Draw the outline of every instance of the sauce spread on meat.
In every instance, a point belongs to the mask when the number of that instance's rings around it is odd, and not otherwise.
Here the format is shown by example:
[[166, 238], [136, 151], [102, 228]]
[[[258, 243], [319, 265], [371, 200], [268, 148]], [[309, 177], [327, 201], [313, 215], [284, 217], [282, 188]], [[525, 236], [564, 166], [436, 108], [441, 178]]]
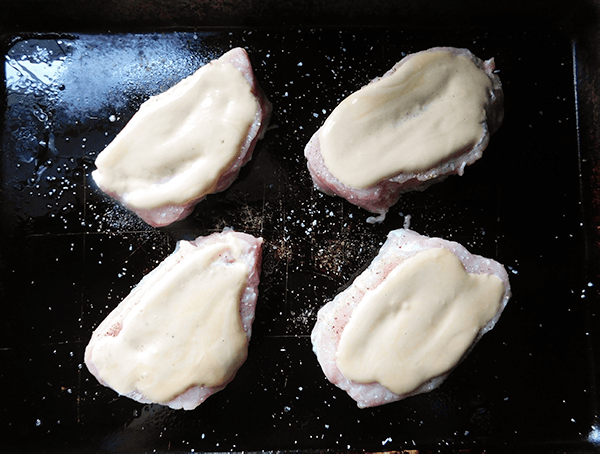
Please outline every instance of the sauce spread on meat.
[[472, 344], [477, 334], [494, 316], [500, 308], [504, 289], [501, 279], [494, 275], [468, 274], [455, 254], [443, 248], [434, 248], [419, 253], [399, 265], [374, 290], [365, 293], [364, 298], [354, 311], [342, 333], [337, 353], [337, 366], [348, 379], [361, 383], [377, 382], [393, 392], [400, 395], [411, 392], [427, 381], [445, 373], [455, 366]]
[[[122, 327], [116, 336], [109, 334], [99, 339], [92, 352], [92, 361], [98, 368], [101, 378], [118, 393], [124, 394], [137, 390], [153, 402], [167, 402], [194, 385], [212, 387], [227, 384], [247, 357], [248, 338], [243, 328], [240, 313], [240, 298], [246, 285], [249, 271], [247, 266], [238, 260], [243, 248], [231, 237], [227, 243], [214, 244], [199, 248], [187, 253], [172, 269], [150, 287], [144, 287], [139, 301], [122, 321]], [[230, 260], [218, 259], [223, 254], [231, 255]]]
[[341, 182], [347, 186], [359, 189], [373, 186], [383, 179], [390, 178], [400, 173], [423, 172], [451, 157], [476, 145], [483, 138], [485, 117], [484, 107], [487, 102], [491, 85], [489, 78], [468, 57], [445, 51], [421, 52], [406, 60], [394, 73], [362, 88], [341, 102], [324, 123], [319, 138], [322, 156], [329, 171]]
[[215, 61], [203, 67], [167, 91], [146, 101], [125, 127], [96, 159], [97, 170], [92, 174], [96, 182], [108, 192], [124, 194], [124, 203], [140, 209], [150, 209], [169, 204], [180, 204], [213, 191], [220, 176], [237, 158], [257, 113], [259, 107], [250, 85], [239, 70], [229, 63]]

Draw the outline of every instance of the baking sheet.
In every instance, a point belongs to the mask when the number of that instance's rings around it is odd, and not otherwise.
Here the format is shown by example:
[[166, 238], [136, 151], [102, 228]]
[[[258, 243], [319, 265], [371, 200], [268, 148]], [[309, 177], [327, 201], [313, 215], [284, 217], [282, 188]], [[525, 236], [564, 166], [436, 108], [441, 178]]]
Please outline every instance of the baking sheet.
[[[38, 35], [12, 37], [4, 42], [6, 89], [2, 134], [2, 327], [0, 331], [1, 385], [3, 396], [2, 431], [12, 433], [3, 446], [10, 452], [95, 452], [296, 450], [383, 451], [410, 449], [523, 450], [588, 449], [595, 436], [597, 403], [588, 312], [590, 302], [581, 195], [571, 43], [558, 32], [425, 32], [372, 28], [233, 28], [129, 34]], [[359, 410], [347, 395], [327, 382], [312, 352], [309, 336], [318, 310], [373, 259], [388, 232], [409, 221], [414, 231], [460, 242], [476, 253], [497, 259], [508, 268], [514, 295], [496, 328], [485, 337], [438, 390], [378, 408]], [[505, 92], [505, 121], [480, 160], [459, 176], [421, 192], [406, 194], [380, 225], [366, 224], [367, 212], [314, 190], [303, 157], [303, 146], [341, 99], [388, 69], [406, 54], [439, 45], [466, 47], [483, 59], [495, 57]], [[92, 331], [142, 277], [173, 251], [176, 241], [219, 231], [228, 226], [265, 238], [260, 294], [248, 360], [228, 387], [191, 412], [135, 403], [98, 384], [83, 364], [83, 352]], [[95, 156], [109, 143], [145, 99], [168, 88], [206, 62], [237, 45], [248, 49], [258, 79], [274, 106], [272, 126], [233, 186], [203, 201], [189, 218], [166, 228], [152, 229], [101, 193], [89, 178]]]

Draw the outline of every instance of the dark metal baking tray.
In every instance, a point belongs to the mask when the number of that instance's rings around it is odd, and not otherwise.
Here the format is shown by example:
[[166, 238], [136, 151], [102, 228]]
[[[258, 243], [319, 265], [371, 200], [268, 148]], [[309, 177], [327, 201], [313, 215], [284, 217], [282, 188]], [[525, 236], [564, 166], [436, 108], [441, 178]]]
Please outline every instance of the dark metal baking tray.
[[[2, 322], [0, 330], [1, 452], [174, 452], [279, 450], [336, 451], [462, 450], [472, 452], [588, 451], [599, 445], [596, 332], [590, 314], [596, 302], [585, 226], [588, 214], [582, 207], [582, 179], [578, 137], [573, 44], [562, 32], [544, 30], [495, 32], [401, 30], [391, 27], [234, 27], [140, 33], [22, 34], [7, 37], [3, 43], [5, 83], [1, 146]], [[458, 241], [475, 253], [494, 258], [508, 267], [514, 295], [501, 319], [438, 390], [384, 406], [360, 411], [346, 394], [326, 381], [312, 351], [309, 337], [318, 309], [359, 272], [374, 256], [390, 230], [402, 227], [407, 218], [415, 232]], [[482, 159], [458, 176], [423, 191], [404, 195], [381, 225], [366, 224], [367, 212], [314, 190], [303, 157], [304, 145], [335, 105], [345, 96], [385, 71], [406, 54], [438, 45], [466, 47], [482, 58], [495, 58], [506, 95], [505, 120]], [[262, 279], [249, 357], [232, 383], [192, 412], [135, 403], [98, 384], [83, 364], [83, 352], [93, 329], [148, 271], [173, 251], [176, 241], [218, 231], [227, 226], [265, 238]], [[237, 181], [225, 192], [207, 197], [188, 219], [163, 229], [152, 229], [101, 193], [90, 178], [95, 156], [108, 144], [146, 98], [169, 87], [209, 60], [238, 45], [248, 50], [258, 79], [274, 106], [272, 125]]]

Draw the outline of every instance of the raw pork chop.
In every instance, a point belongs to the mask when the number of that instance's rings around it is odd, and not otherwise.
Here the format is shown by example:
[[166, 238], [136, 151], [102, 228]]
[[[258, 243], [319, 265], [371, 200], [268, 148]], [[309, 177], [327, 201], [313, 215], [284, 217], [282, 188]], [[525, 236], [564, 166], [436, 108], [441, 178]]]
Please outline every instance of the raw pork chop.
[[[196, 205], [209, 194], [222, 191], [229, 187], [237, 177], [241, 168], [250, 160], [257, 141], [263, 137], [272, 111], [272, 106], [256, 80], [246, 51], [241, 48], [234, 48], [165, 92], [146, 101], [114, 140], [96, 159], [97, 168], [92, 175], [100, 188], [134, 212], [151, 226], [165, 226], [188, 216]], [[213, 156], [223, 155], [226, 146], [227, 159], [216, 162]], [[236, 70], [223, 73], [228, 79], [215, 71]], [[219, 118], [224, 118], [224, 122], [216, 123]], [[137, 156], [132, 156], [132, 150], [136, 150]], [[216, 74], [211, 80], [208, 74]]]
[[[255, 311], [260, 276], [262, 239], [246, 234], [227, 230], [190, 241], [180, 241], [175, 251], [141, 281], [95, 330], [85, 352], [85, 363], [92, 374], [104, 385], [112, 388], [120, 394], [142, 403], [159, 403], [175, 409], [194, 409], [210, 396], [224, 388], [234, 377], [246, 358]], [[211, 376], [214, 370], [220, 372], [216, 377]], [[198, 380], [210, 383], [205, 386]]]
[[[354, 204], [378, 215], [368, 218], [369, 223], [382, 222], [389, 208], [396, 203], [403, 192], [415, 190], [422, 190], [452, 174], [462, 175], [466, 166], [471, 164], [480, 158], [489, 141], [490, 135], [502, 124], [503, 114], [503, 92], [499, 78], [494, 72], [495, 64], [493, 59], [482, 61], [468, 50], [448, 47], [438, 47], [406, 56], [380, 78], [375, 79], [363, 89], [375, 84], [379, 84], [394, 73], [404, 70], [403, 66], [415, 57], [426, 54], [443, 52], [458, 56], [464, 56], [471, 60], [490, 82], [487, 88], [487, 99], [481, 107], [482, 115], [482, 132], [478, 140], [469, 144], [458, 144], [453, 148], [448, 148], [446, 158], [419, 170], [403, 171], [386, 176], [369, 187], [362, 187], [340, 181], [330, 170], [326, 164], [322, 151], [322, 131], [327, 128], [327, 121], [312, 137], [304, 149], [308, 167], [316, 188], [329, 195], [342, 197]], [[397, 119], [393, 126], [412, 121], [411, 125], [423, 118], [429, 107], [416, 102], [414, 108], [404, 116]], [[431, 127], [427, 134], [421, 134], [413, 140], [424, 147], [425, 140], [436, 135], [438, 127]], [[458, 121], [459, 113], [450, 109], [445, 121]], [[405, 147], [407, 152], [414, 155], [415, 145]], [[358, 116], [352, 120], [352, 125], [362, 122], [362, 117]], [[408, 90], [405, 95], [397, 98], [401, 100], [411, 98]], [[370, 156], [372, 149], [364, 149], [365, 156]], [[348, 157], [341, 155], [341, 161], [348, 162]], [[387, 103], [390, 98], [383, 96]], [[401, 138], [408, 136], [402, 132]], [[374, 157], [370, 162], [378, 162]], [[362, 89], [352, 95], [361, 93]]]
[[[433, 390], [441, 384], [449, 373], [485, 333], [494, 327], [510, 297], [510, 287], [507, 274], [503, 266], [496, 261], [471, 254], [461, 244], [437, 238], [427, 238], [405, 228], [389, 232], [388, 238], [377, 256], [368, 267], [349, 287], [320, 309], [317, 321], [311, 336], [314, 351], [327, 378], [334, 384], [348, 393], [357, 403], [360, 408], [371, 407], [389, 403], [414, 395]], [[495, 313], [479, 330], [469, 334], [475, 336], [458, 361], [438, 375], [425, 378], [420, 384], [410, 391], [399, 395], [391, 391], [377, 382], [362, 383], [350, 380], [340, 370], [338, 362], [339, 346], [344, 330], [350, 321], [353, 313], [361, 304], [366, 295], [375, 291], [390, 274], [404, 262], [420, 253], [438, 248], [444, 248], [454, 254], [460, 261], [468, 273], [497, 276], [500, 280], [498, 283], [501, 297]], [[456, 332], [452, 339], [460, 337]], [[353, 326], [357, 326], [358, 318]]]

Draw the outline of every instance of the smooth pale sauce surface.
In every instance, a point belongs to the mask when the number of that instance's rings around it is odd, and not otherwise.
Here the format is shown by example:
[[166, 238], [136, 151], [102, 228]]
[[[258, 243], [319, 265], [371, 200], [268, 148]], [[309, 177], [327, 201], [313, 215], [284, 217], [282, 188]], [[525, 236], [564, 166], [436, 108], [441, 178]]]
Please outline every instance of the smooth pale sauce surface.
[[341, 336], [337, 354], [338, 369], [349, 379], [361, 383], [377, 382], [396, 394], [409, 393], [425, 382], [448, 371], [456, 364], [471, 345], [480, 329], [486, 325], [499, 310], [504, 290], [502, 279], [493, 275], [468, 274], [459, 259], [451, 252], [443, 248], [435, 248], [418, 253], [394, 269], [378, 287], [367, 293], [352, 314]]
[[477, 145], [483, 136], [483, 123], [486, 117], [484, 109], [491, 86], [489, 78], [468, 57], [445, 51], [433, 51], [416, 54], [406, 61], [392, 74], [360, 89], [341, 102], [324, 123], [319, 136], [321, 151], [326, 166], [337, 179], [347, 186], [359, 189], [373, 186], [383, 179], [390, 178], [400, 173], [421, 172], [428, 170], [459, 152]]
[[146, 101], [125, 127], [96, 159], [97, 170], [93, 172], [94, 180], [106, 191], [122, 194], [126, 204], [142, 209], [151, 209], [167, 204], [181, 204], [212, 192], [220, 176], [237, 158], [258, 110], [258, 104], [244, 75], [231, 64], [216, 61], [205, 66], [167, 91]]
[[237, 257], [235, 239], [228, 244], [221, 243], [208, 246], [188, 255], [152, 287], [146, 290], [139, 302], [123, 320], [121, 330], [117, 337], [107, 336], [99, 338], [92, 352], [92, 360], [100, 372], [100, 377], [121, 395], [136, 390], [155, 403], [167, 402], [194, 385], [210, 387], [221, 385], [229, 381], [246, 358], [248, 341], [240, 316], [240, 297], [246, 285], [249, 271], [247, 266], [237, 260], [231, 263], [215, 262], [219, 255], [229, 250]]

